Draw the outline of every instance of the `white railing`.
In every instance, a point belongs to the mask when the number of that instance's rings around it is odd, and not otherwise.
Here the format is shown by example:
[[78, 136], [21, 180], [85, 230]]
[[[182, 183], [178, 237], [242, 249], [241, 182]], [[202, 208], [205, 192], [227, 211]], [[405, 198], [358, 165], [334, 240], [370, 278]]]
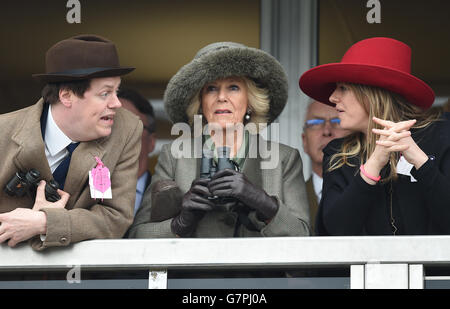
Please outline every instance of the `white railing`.
[[149, 287], [162, 288], [167, 287], [167, 271], [174, 269], [236, 269], [255, 268], [259, 269], [309, 267], [350, 266], [350, 288], [424, 288], [424, 266], [450, 266], [450, 236], [424, 236], [366, 237], [289, 237], [267, 238], [155, 239], [127, 239], [86, 241], [66, 247], [48, 249], [42, 252], [33, 251], [28, 245], [22, 245], [16, 248], [10, 248], [4, 244], [0, 245], [0, 278], [3, 271], [19, 270], [24, 271], [45, 271], [66, 269], [73, 264], [85, 270], [120, 269], [146, 269], [150, 271]]

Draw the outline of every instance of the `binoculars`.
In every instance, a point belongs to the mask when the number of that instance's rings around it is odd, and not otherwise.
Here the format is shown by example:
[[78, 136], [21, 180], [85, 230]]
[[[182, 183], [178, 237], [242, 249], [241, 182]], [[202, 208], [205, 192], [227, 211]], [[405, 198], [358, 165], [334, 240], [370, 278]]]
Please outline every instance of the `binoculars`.
[[[28, 195], [34, 199], [36, 195], [37, 186], [38, 186], [41, 179], [41, 175], [39, 171], [35, 169], [31, 169], [26, 173], [19, 171], [14, 175], [6, 185], [4, 189], [7, 194], [11, 196], [22, 197]], [[55, 202], [61, 199], [57, 191], [59, 187], [58, 183], [52, 179], [46, 183], [45, 190], [45, 194], [46, 200], [51, 202]]]
[[[213, 158], [212, 151], [204, 151], [202, 156], [200, 174], [200, 178], [211, 178], [218, 172], [225, 169], [230, 169], [235, 170], [236, 166], [234, 162], [230, 159], [230, 147], [217, 147], [218, 157], [218, 162], [216, 166]], [[207, 198], [218, 204], [223, 204], [236, 201], [233, 197], [221, 197], [216, 196], [212, 197]]]

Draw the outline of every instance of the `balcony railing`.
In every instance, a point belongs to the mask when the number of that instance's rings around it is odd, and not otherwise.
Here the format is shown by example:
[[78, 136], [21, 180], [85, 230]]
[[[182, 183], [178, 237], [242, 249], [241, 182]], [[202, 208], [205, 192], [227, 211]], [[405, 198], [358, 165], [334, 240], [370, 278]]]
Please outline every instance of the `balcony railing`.
[[[226, 270], [247, 269], [270, 270], [296, 269], [300, 270], [328, 268], [332, 267], [343, 268], [350, 268], [350, 289], [375, 288], [424, 288], [424, 283], [427, 278], [424, 271], [425, 267], [443, 267], [450, 266], [450, 236], [422, 236], [370, 237], [292, 237], [258, 238], [160, 239], [128, 239], [84, 241], [67, 247], [57, 248], [50, 248], [42, 252], [33, 251], [26, 243], [13, 249], [4, 244], [0, 245], [0, 281], [3, 275], [17, 272], [24, 273], [42, 273], [56, 271], [69, 271], [73, 269], [80, 271], [143, 270], [148, 271], [148, 288], [167, 288], [167, 274], [172, 271], [187, 270]], [[448, 278], [440, 276], [435, 278], [444, 279]]]

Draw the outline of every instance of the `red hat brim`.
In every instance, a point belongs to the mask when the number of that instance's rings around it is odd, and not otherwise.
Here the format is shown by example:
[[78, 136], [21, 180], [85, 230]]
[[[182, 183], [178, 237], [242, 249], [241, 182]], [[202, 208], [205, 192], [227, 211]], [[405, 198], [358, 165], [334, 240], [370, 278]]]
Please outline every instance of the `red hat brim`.
[[299, 86], [303, 92], [312, 98], [320, 102], [333, 106], [336, 105], [328, 100], [336, 87], [336, 82], [341, 82], [361, 84], [373, 86], [385, 89], [403, 96], [409, 103], [416, 105], [426, 110], [433, 104], [435, 96], [434, 92], [426, 83], [412, 75], [404, 72], [380, 66], [363, 64], [343, 63], [332, 63], [318, 66], [307, 71], [299, 78]]

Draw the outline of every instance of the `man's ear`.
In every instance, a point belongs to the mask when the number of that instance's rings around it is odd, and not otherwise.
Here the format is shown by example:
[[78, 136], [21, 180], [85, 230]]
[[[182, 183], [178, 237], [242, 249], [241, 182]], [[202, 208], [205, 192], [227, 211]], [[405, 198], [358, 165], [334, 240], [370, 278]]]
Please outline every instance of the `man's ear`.
[[63, 105], [67, 107], [71, 107], [74, 95], [72, 91], [67, 89], [60, 89], [59, 92], [59, 100]]

